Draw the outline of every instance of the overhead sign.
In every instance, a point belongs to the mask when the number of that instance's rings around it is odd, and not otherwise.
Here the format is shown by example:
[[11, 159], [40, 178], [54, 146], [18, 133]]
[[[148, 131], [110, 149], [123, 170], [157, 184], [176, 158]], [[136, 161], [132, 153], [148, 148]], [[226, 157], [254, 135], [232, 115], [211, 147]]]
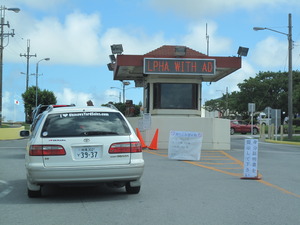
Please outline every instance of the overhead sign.
[[215, 75], [216, 67], [215, 59], [192, 59], [172, 58], [144, 58], [144, 66], [143, 70], [144, 74], [171, 74], [192, 75]]

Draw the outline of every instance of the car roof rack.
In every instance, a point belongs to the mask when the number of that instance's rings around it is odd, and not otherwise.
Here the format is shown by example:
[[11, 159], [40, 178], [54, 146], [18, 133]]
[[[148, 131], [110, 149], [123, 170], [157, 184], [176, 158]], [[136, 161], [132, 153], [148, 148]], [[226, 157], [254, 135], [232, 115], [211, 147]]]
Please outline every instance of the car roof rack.
[[68, 105], [49, 105], [46, 110], [48, 111], [52, 111], [54, 108], [69, 107], [74, 107], [75, 105], [76, 104], [72, 104]]
[[108, 106], [106, 107], [119, 111], [113, 104], [110, 103], [106, 105]]

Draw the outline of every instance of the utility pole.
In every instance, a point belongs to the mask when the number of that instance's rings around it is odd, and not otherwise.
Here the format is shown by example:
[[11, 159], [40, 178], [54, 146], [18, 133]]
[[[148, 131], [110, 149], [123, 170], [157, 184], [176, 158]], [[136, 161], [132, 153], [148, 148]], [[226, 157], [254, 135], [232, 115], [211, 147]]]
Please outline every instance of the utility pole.
[[20, 57], [22, 57], [22, 56], [27, 58], [27, 63], [26, 78], [26, 91], [28, 90], [29, 80], [29, 59], [32, 57], [37, 57], [37, 55], [36, 54], [32, 55], [30, 55], [30, 41], [28, 38], [27, 43], [27, 53], [23, 54], [20, 54]]
[[[28, 90], [29, 82], [29, 60], [31, 57], [35, 57], [37, 56], [36, 54], [32, 55], [30, 55], [30, 41], [28, 38], [27, 43], [27, 53], [23, 54], [20, 54], [20, 57], [24, 56], [25, 58], [26, 56], [27, 62], [26, 78], [26, 91]], [[25, 122], [29, 121], [28, 120], [28, 113], [25, 107]]]
[[0, 9], [1, 13], [0, 32], [0, 125], [2, 125], [2, 94], [3, 90], [2, 89], [3, 83], [2, 85], [3, 75], [3, 51], [5, 46], [4, 45], [4, 38], [7, 37], [12, 36], [12, 38], [15, 34], [14, 35], [14, 31], [12, 28], [12, 32], [4, 33], [4, 26], [7, 26], [9, 29], [10, 27], [8, 20], [5, 24], [5, 10], [12, 11], [13, 11], [16, 13], [17, 13], [21, 10], [18, 8], [6, 8], [5, 6], [1, 6]]

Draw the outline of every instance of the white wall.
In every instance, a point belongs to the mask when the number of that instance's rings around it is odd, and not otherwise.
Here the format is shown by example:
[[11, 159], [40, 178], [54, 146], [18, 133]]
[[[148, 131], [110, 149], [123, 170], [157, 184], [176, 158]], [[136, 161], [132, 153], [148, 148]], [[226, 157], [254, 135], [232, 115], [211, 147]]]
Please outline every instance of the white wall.
[[[167, 149], [169, 140], [169, 134], [171, 130], [180, 131], [186, 131], [203, 132], [203, 137], [202, 150], [230, 150], [230, 121], [226, 119], [214, 118], [205, 118], [197, 116], [192, 116], [188, 117], [182, 116], [167, 116], [155, 115], [157, 116], [152, 116], [151, 120], [152, 122], [151, 129], [144, 131], [140, 130], [146, 145], [149, 146], [152, 140], [155, 133], [156, 129], [159, 129], [158, 144], [158, 149]], [[143, 119], [140, 117], [129, 117], [128, 120], [134, 129], [138, 128], [138, 120]]]

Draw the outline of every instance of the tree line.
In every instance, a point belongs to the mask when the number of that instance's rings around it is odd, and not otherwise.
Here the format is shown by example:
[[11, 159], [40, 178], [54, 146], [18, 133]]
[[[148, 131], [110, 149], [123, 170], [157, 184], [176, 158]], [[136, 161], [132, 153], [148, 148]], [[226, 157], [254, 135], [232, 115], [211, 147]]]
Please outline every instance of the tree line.
[[[281, 109], [281, 112], [287, 116], [288, 112], [288, 72], [269, 72], [260, 72], [254, 77], [245, 80], [237, 85], [240, 90], [225, 94], [220, 98], [206, 101], [204, 107], [208, 112], [216, 111], [227, 117], [231, 116], [236, 117], [240, 116], [246, 119], [249, 117], [248, 108], [248, 103], [255, 103], [256, 111], [264, 111], [265, 107], [270, 107], [274, 109]], [[295, 115], [300, 112], [300, 71], [293, 71], [293, 111]]]
[[[23, 101], [26, 114], [26, 122], [31, 124], [32, 120], [32, 112], [35, 108], [36, 104], [36, 90], [38, 94], [37, 97], [37, 106], [41, 104], [42, 105], [53, 105], [57, 104], [57, 99], [53, 92], [48, 90], [42, 90], [38, 88], [37, 91], [35, 86], [33, 86], [28, 88], [28, 90], [23, 93], [22, 96]], [[141, 101], [139, 105], [124, 103], [118, 102], [120, 103], [110, 103], [112, 104], [122, 113], [127, 116], [131, 116], [135, 117], [140, 115], [140, 109], [142, 105]], [[107, 106], [110, 104], [104, 104], [101, 106]]]
[[[221, 98], [209, 100], [205, 102], [204, 107], [208, 112], [216, 111], [220, 113], [225, 117], [229, 118], [229, 116], [234, 117], [240, 116], [244, 119], [249, 118], [248, 107], [248, 103], [255, 103], [256, 107], [256, 111], [263, 111], [266, 107], [270, 107], [274, 109], [281, 109], [281, 112], [286, 114], [281, 117], [287, 116], [288, 108], [288, 72], [269, 72], [260, 72], [255, 76], [245, 80], [237, 85], [240, 90], [224, 94]], [[300, 113], [300, 71], [293, 71], [293, 111], [295, 115]], [[35, 106], [36, 86], [28, 87], [28, 90], [22, 94], [22, 96], [25, 106], [25, 110], [30, 120], [31, 113]], [[57, 103], [57, 99], [52, 91], [44, 90], [40, 90], [38, 87], [38, 104], [48, 105]], [[126, 114], [126, 103], [113, 103], [122, 113]], [[140, 111], [141, 103], [138, 105], [133, 105], [133, 116], [138, 116]]]

